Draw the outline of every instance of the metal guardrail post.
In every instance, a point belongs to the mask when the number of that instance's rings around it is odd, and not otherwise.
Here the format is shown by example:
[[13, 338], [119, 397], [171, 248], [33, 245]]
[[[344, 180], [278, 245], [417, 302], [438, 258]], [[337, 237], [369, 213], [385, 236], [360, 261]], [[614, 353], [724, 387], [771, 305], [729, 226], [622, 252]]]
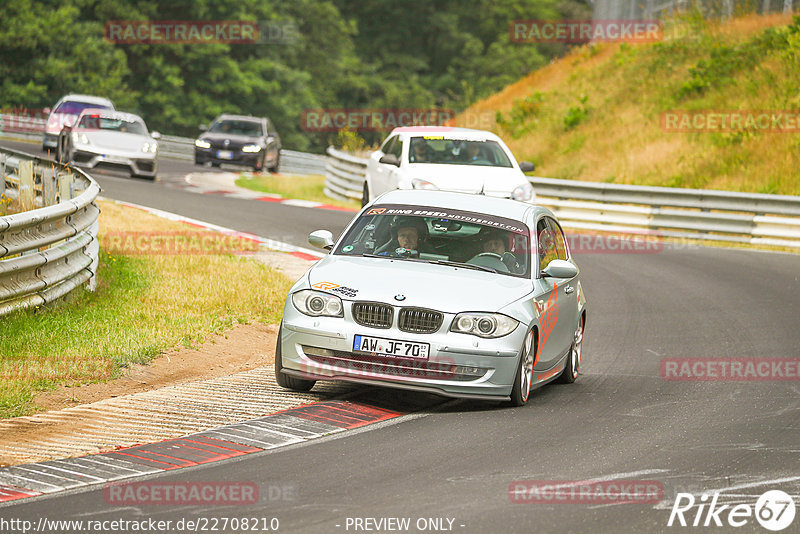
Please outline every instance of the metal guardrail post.
[[19, 163], [18, 174], [19, 180], [18, 193], [19, 195], [18, 200], [22, 210], [27, 211], [34, 209], [35, 197], [35, 193], [33, 181], [33, 161], [22, 161]]
[[6, 190], [6, 154], [0, 154], [0, 195], [4, 197]]
[[62, 202], [69, 200], [73, 198], [72, 191], [73, 175], [67, 172], [63, 172], [58, 174], [58, 181], [59, 201]]

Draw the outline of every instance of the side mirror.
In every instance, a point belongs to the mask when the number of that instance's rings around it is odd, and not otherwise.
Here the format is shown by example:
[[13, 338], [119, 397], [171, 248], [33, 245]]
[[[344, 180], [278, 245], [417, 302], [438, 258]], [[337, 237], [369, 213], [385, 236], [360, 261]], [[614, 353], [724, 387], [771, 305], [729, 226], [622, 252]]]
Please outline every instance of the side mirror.
[[205, 131], [209, 128], [208, 127], [206, 124], [202, 124], [198, 126], [198, 129], [201, 131]]
[[155, 131], [152, 131], [150, 135], [153, 139], [157, 140], [161, 139], [161, 135], [159, 132]]
[[47, 107], [42, 110], [42, 114], [45, 116], [48, 116], [51, 112], [51, 108]]
[[535, 166], [532, 162], [526, 161], [521, 161], [523, 162], [519, 162], [519, 165], [520, 169], [523, 173], [535, 171]]
[[548, 265], [541, 273], [545, 277], [568, 279], [573, 278], [578, 275], [578, 268], [573, 264], [565, 260], [560, 260], [552, 260]]
[[392, 154], [384, 154], [379, 160], [380, 163], [388, 164], [393, 165], [398, 167], [400, 166], [400, 162], [398, 158], [394, 155]]
[[308, 235], [308, 240], [309, 244], [318, 248], [329, 250], [333, 248], [334, 244], [333, 236], [331, 232], [327, 230], [317, 230]]

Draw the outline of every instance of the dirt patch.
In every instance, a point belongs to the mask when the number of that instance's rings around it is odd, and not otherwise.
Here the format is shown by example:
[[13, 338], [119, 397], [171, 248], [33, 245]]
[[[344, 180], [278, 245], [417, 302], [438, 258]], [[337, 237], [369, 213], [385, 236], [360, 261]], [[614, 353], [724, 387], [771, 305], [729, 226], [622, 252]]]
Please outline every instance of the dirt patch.
[[219, 377], [273, 363], [278, 325], [249, 324], [237, 326], [221, 335], [215, 335], [198, 349], [179, 348], [166, 352], [147, 365], [137, 365], [126, 371], [125, 376], [105, 383], [95, 383], [74, 387], [62, 386], [55, 390], [41, 393], [35, 397], [35, 404], [46, 410], [57, 410], [106, 399], [150, 390], [189, 381]]

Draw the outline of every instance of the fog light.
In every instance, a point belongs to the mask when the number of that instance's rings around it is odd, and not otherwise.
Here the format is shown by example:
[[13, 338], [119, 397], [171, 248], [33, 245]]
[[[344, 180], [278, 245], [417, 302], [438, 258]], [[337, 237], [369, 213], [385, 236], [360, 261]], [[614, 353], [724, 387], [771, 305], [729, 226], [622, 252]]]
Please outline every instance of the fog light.
[[325, 357], [332, 357], [336, 355], [333, 350], [322, 348], [306, 346], [303, 346], [303, 350], [306, 355]]
[[481, 368], [477, 367], [467, 366], [457, 366], [455, 370], [456, 375], [457, 374], [471, 376], [481, 376], [482, 372]]

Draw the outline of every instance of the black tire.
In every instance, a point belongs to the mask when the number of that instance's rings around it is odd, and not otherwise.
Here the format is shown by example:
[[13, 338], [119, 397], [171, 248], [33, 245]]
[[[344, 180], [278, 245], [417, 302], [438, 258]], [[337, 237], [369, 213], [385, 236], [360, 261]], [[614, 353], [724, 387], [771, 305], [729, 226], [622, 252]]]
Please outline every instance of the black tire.
[[213, 162], [213, 161], [210, 163], [211, 167], [218, 168], [222, 165], [221, 164], [217, 162]]
[[369, 187], [367, 182], [365, 180], [362, 193], [362, 200], [361, 205], [362, 207], [366, 206], [369, 202]]
[[268, 169], [265, 168], [266, 155], [262, 155], [261, 159], [254, 164], [253, 168], [253, 172], [261, 172]]
[[582, 347], [584, 323], [584, 316], [581, 315], [576, 333], [567, 358], [567, 362], [557, 381], [561, 383], [570, 384], [575, 382], [579, 375], [582, 355]]
[[[522, 347], [513, 385], [510, 399], [508, 405], [517, 407], [525, 405], [530, 398], [531, 394], [531, 386], [533, 379], [533, 367], [535, 360], [535, 353], [536, 347], [535, 336], [533, 330], [529, 330]], [[523, 376], [522, 369], [525, 364], [530, 364], [530, 376], [527, 377], [528, 384], [523, 384]]]
[[279, 386], [295, 391], [303, 392], [311, 390], [315, 383], [313, 380], [305, 380], [286, 375], [282, 371], [281, 340], [282, 326], [279, 330], [277, 338], [275, 354], [275, 363], [274, 367], [276, 380]]
[[62, 140], [62, 136], [59, 136], [56, 142], [55, 155], [55, 160], [60, 163], [63, 163], [63, 153], [62, 146], [63, 142]]
[[62, 157], [58, 160], [62, 163], [69, 163], [71, 160], [70, 155], [69, 142], [65, 137], [64, 144], [62, 151], [61, 156]]
[[273, 166], [268, 169], [270, 173], [279, 173], [280, 160], [280, 156], [276, 156], [275, 162]]

